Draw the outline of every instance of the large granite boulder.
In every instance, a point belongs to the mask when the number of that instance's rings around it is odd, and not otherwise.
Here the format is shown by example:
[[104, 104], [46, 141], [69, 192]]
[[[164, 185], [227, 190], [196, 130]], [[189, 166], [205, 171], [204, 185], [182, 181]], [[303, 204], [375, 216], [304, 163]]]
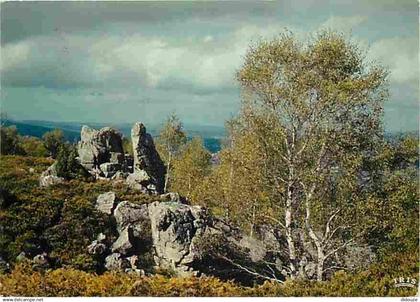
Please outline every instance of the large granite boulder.
[[142, 123], [136, 122], [131, 131], [131, 135], [134, 155], [133, 172], [136, 175], [131, 177], [129, 185], [133, 187], [137, 185], [141, 187], [145, 187], [152, 191], [156, 191], [156, 193], [162, 193], [164, 187], [165, 167], [155, 147], [152, 136], [146, 132], [146, 128]]
[[117, 203], [117, 199], [115, 193], [113, 192], [105, 192], [107, 193], [100, 194], [97, 199], [96, 204], [95, 206], [97, 210], [105, 214], [110, 215], [111, 215]]
[[130, 261], [124, 257], [119, 253], [113, 253], [111, 254], [105, 258], [105, 267], [107, 270], [114, 271], [125, 271], [126, 269], [131, 267]]
[[122, 142], [122, 135], [114, 129], [107, 127], [97, 130], [90, 128], [87, 126], [83, 126], [81, 132], [81, 140], [78, 144], [78, 153], [80, 162], [87, 170], [100, 169], [102, 164], [107, 163], [118, 165], [123, 165], [124, 161], [124, 154]]
[[127, 254], [131, 252], [134, 248], [134, 243], [135, 241], [134, 234], [132, 226], [129, 226], [125, 228], [121, 230], [120, 230], [118, 239], [114, 242], [111, 248], [112, 252], [115, 252], [123, 254]]
[[127, 201], [121, 201], [117, 206], [114, 211], [114, 215], [116, 222], [118, 231], [122, 230], [127, 227], [141, 224], [145, 222], [149, 222], [148, 204], [137, 204], [131, 203]]
[[[254, 282], [258, 277], [254, 274], [249, 274], [249, 271], [258, 270], [262, 263], [282, 263], [277, 254], [273, 252], [273, 248], [282, 248], [276, 243], [278, 234], [270, 229], [261, 231], [268, 240], [268, 244], [256, 237], [248, 237], [238, 229], [210, 214], [204, 207], [185, 204], [177, 193], [156, 196], [156, 202], [138, 204], [127, 201], [119, 202], [112, 213], [116, 223], [117, 239], [105, 246], [105, 242], [95, 241], [88, 247], [89, 253], [105, 256], [105, 267], [109, 270], [125, 270], [130, 269], [127, 259], [139, 259], [140, 267], [152, 273], [155, 268], [166, 269], [180, 276], [187, 276], [204, 274], [216, 276], [223, 279], [234, 279], [245, 283]], [[147, 269], [143, 264], [149, 260], [153, 263]], [[271, 270], [275, 270], [281, 276], [276, 267], [272, 265]], [[131, 269], [138, 269], [132, 265]]]
[[204, 232], [206, 228], [206, 213], [203, 208], [196, 206], [191, 206], [174, 202], [154, 202], [148, 206], [151, 225], [151, 231], [155, 255], [155, 261], [157, 265], [174, 271], [179, 275], [189, 274], [194, 270], [191, 265], [194, 261], [199, 259], [199, 255], [196, 251], [196, 245], [200, 237]]
[[146, 253], [152, 251], [150, 225], [150, 221], [147, 204], [136, 204], [125, 201], [121, 201], [114, 210], [114, 217], [116, 222], [116, 226], [119, 236], [116, 241], [112, 244], [111, 249], [114, 252], [120, 253], [126, 256], [137, 255]]

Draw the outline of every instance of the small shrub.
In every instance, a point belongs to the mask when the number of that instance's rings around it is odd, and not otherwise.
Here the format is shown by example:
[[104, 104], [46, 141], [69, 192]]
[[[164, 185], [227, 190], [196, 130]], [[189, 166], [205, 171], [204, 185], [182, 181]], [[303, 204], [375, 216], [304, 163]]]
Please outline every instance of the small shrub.
[[64, 144], [64, 136], [63, 131], [59, 129], [55, 129], [55, 130], [47, 132], [43, 135], [44, 146], [48, 151], [51, 157], [56, 158], [61, 146]]
[[18, 134], [17, 127], [13, 126], [8, 127], [0, 126], [0, 154], [5, 155], [24, 155], [25, 153], [24, 149], [22, 148], [20, 140], [20, 136]]
[[56, 164], [57, 174], [60, 177], [62, 177], [67, 180], [72, 179], [88, 179], [90, 176], [87, 170], [82, 166], [80, 164], [77, 159], [78, 154], [76, 149], [74, 145], [66, 144], [62, 144], [59, 149], [57, 156], [57, 160]]

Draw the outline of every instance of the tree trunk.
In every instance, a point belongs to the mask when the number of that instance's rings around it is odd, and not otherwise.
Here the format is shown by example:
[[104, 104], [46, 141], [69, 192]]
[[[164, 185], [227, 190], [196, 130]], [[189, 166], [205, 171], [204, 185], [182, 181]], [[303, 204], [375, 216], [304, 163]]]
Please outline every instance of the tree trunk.
[[256, 211], [256, 207], [255, 200], [252, 206], [252, 215], [250, 227], [250, 235], [248, 236], [253, 237], [253, 235], [255, 224]]
[[295, 278], [297, 272], [296, 263], [296, 252], [295, 245], [292, 232], [292, 194], [291, 187], [292, 186], [288, 185], [287, 190], [287, 196], [285, 212], [285, 219], [286, 237], [288, 246], [291, 274], [291, 279]]
[[323, 277], [324, 263], [325, 257], [323, 249], [323, 245], [321, 240], [316, 234], [313, 229], [310, 221], [311, 213], [311, 200], [315, 187], [313, 185], [309, 193], [307, 193], [305, 204], [306, 212], [305, 223], [306, 229], [309, 235], [309, 236], [315, 245], [317, 250], [317, 279], [318, 281], [322, 281]]
[[322, 281], [323, 279], [324, 264], [325, 256], [322, 250], [320, 250], [322, 249], [318, 250], [317, 263], [317, 281]]
[[169, 155], [167, 167], [165, 178], [164, 191], [166, 194], [168, 185], [169, 179], [170, 169], [172, 156], [169, 152]]

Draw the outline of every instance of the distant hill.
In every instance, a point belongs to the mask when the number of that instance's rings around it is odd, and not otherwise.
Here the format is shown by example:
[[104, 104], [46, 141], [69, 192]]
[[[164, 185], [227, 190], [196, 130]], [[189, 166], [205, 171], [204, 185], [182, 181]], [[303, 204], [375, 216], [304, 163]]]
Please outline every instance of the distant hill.
[[[109, 124], [101, 123], [63, 122], [57, 122], [37, 120], [25, 120], [21, 121], [13, 120], [9, 120], [5, 122], [5, 126], [16, 125], [18, 132], [22, 135], [34, 136], [41, 138], [44, 133], [56, 129], [61, 129], [67, 141], [74, 142], [80, 140], [80, 128], [84, 125], [97, 129], [108, 126], [117, 129], [126, 137], [130, 137], [132, 123]], [[221, 150], [221, 141], [225, 136], [225, 131], [224, 127], [207, 125], [184, 124], [184, 128], [189, 136], [189, 139], [198, 136], [202, 138], [205, 146], [210, 152], [215, 153]], [[402, 136], [409, 135], [417, 136], [420, 134], [416, 131], [409, 132], [385, 132], [385, 139], [392, 142]], [[157, 136], [162, 125], [146, 125], [148, 132], [152, 134], [153, 138]]]
[[22, 121], [7, 121], [3, 123], [6, 126], [10, 126], [15, 125], [20, 135], [25, 136], [32, 136], [40, 138], [44, 135], [43, 134], [54, 129], [61, 129], [63, 132], [66, 140], [73, 142], [80, 140], [80, 130], [75, 130], [65, 129], [61, 127], [51, 125], [51, 126], [42, 125], [29, 123]]
[[[132, 124], [126, 123], [116, 124], [94, 123], [68, 122], [58, 122], [34, 120], [25, 120], [23, 121], [9, 120], [5, 122], [5, 126], [15, 125], [20, 135], [27, 135], [41, 138], [43, 134], [54, 129], [61, 129], [63, 132], [66, 140], [73, 142], [80, 140], [80, 129], [85, 124], [93, 128], [98, 129], [107, 126], [109, 126], [119, 130], [125, 137], [130, 137], [130, 135]], [[205, 147], [211, 152], [214, 153], [220, 151], [221, 147], [221, 139], [224, 135], [224, 127], [196, 125], [188, 124], [184, 127], [190, 138], [195, 136], [199, 136], [203, 139]], [[160, 126], [147, 126], [147, 131], [155, 137], [157, 137]]]

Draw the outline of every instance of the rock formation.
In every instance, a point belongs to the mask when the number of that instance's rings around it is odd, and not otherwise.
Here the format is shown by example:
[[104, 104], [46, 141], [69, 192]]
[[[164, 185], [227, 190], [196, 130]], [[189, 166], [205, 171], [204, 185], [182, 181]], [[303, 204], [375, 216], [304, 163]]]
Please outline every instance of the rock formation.
[[107, 127], [98, 130], [92, 129], [87, 126], [83, 126], [81, 132], [81, 140], [78, 144], [78, 154], [81, 165], [91, 172], [94, 171], [99, 174], [102, 174], [106, 177], [111, 177], [118, 171], [123, 170], [124, 160], [124, 152], [122, 144], [122, 137], [120, 133], [114, 129]]
[[128, 177], [127, 181], [130, 186], [137, 188], [145, 188], [151, 191], [155, 191], [161, 193], [163, 190], [165, 174], [165, 167], [156, 149], [151, 135], [146, 132], [146, 128], [142, 123], [136, 122], [131, 131], [131, 136], [133, 148], [134, 160], [134, 168], [133, 174]]
[[[164, 184], [165, 172], [165, 167], [155, 147], [152, 136], [147, 132], [145, 127], [142, 123], [136, 122], [132, 128], [131, 133], [134, 157], [124, 153], [122, 141], [122, 136], [117, 130], [107, 127], [97, 130], [84, 126], [81, 128], [81, 139], [77, 146], [78, 155], [78, 159], [82, 167], [97, 179], [111, 179], [114, 181], [124, 181], [133, 189], [149, 194], [155, 194], [162, 193]], [[55, 163], [49, 168], [41, 174], [40, 181], [40, 186], [46, 186], [65, 181], [56, 174]]]
[[113, 253], [111, 254], [105, 258], [105, 267], [107, 270], [116, 271], [120, 271], [118, 270], [124, 271], [128, 268], [130, 267], [130, 263], [128, 259], [122, 257], [121, 254], [117, 253]]
[[[97, 211], [107, 215], [113, 229], [102, 230], [108, 237], [101, 233], [86, 247], [89, 254], [94, 255], [101, 265], [100, 269], [132, 272], [142, 275], [164, 269], [179, 276], [200, 275], [212, 275], [225, 280], [234, 279], [247, 285], [266, 280], [283, 280], [288, 274], [289, 259], [285, 237], [280, 231], [269, 226], [257, 226], [253, 237], [248, 236], [238, 229], [208, 212], [206, 208], [187, 204], [185, 199], [175, 193], [157, 194], [162, 193], [165, 176], [165, 167], [157, 152], [152, 138], [142, 123], [136, 123], [131, 130], [134, 157], [130, 157], [124, 154], [121, 136], [115, 129], [105, 128], [98, 131], [84, 126], [81, 133], [81, 140], [78, 145], [78, 154], [81, 165], [98, 178], [105, 178], [117, 182], [125, 182], [131, 188], [151, 195], [144, 201], [120, 201], [114, 192], [108, 192], [98, 195], [95, 206]], [[306, 237], [305, 230], [295, 228], [293, 235], [299, 247], [304, 247], [305, 253], [299, 263], [299, 275], [314, 279], [316, 271], [316, 251]], [[343, 260], [335, 259], [337, 265], [356, 270], [361, 262], [367, 266], [373, 259], [374, 253], [367, 247], [356, 245], [349, 245], [345, 252], [346, 256]], [[56, 165], [54, 164], [41, 174], [40, 185], [45, 186], [65, 181], [57, 176]], [[48, 267], [52, 261], [44, 251], [36, 251], [37, 256], [31, 261], [38, 267]], [[7, 207], [5, 193], [0, 190], [0, 207]], [[0, 257], [0, 272], [5, 266]]]
[[101, 212], [106, 214], [111, 215], [116, 205], [117, 199], [116, 201], [116, 196], [114, 192], [108, 192], [102, 194], [98, 196], [96, 203], [96, 209]]
[[[116, 223], [116, 227], [119, 237], [105, 248], [97, 239], [88, 247], [89, 253], [104, 255], [104, 267], [109, 270], [130, 271], [137, 271], [144, 268], [150, 272], [157, 268], [169, 270], [180, 276], [206, 274], [213, 275], [226, 279], [244, 280], [248, 282], [257, 277], [235, 267], [236, 262], [251, 270], [265, 261], [276, 262], [279, 257], [271, 252], [272, 247], [260, 240], [246, 236], [241, 232], [211, 215], [204, 207], [188, 205], [182, 202], [177, 193], [158, 195], [155, 202], [140, 204], [125, 201], [120, 201], [113, 212]], [[150, 267], [144, 267], [145, 257], [151, 257], [152, 263]], [[144, 263], [141, 267], [134, 263]]]

